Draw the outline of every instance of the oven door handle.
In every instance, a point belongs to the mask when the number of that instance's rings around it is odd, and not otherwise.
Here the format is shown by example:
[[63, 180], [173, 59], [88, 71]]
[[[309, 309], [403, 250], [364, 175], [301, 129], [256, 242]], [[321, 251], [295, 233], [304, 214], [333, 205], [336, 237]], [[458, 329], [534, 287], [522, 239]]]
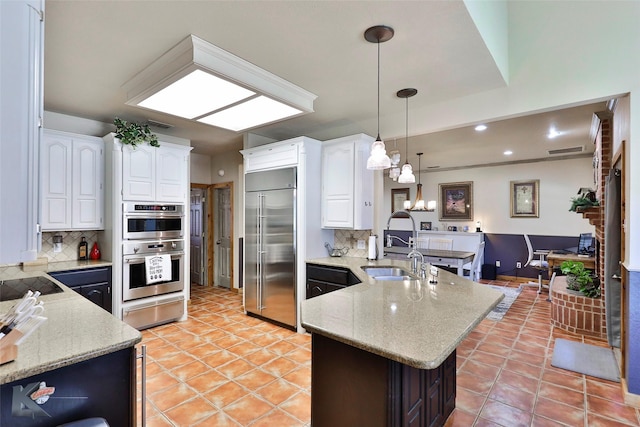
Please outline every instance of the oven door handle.
[[185, 252], [179, 252], [156, 253], [150, 253], [146, 255], [126, 255], [123, 257], [123, 261], [130, 264], [135, 262], [137, 261], [144, 262], [146, 258], [146, 256], [161, 255], [169, 255], [173, 258], [175, 256], [183, 256]]

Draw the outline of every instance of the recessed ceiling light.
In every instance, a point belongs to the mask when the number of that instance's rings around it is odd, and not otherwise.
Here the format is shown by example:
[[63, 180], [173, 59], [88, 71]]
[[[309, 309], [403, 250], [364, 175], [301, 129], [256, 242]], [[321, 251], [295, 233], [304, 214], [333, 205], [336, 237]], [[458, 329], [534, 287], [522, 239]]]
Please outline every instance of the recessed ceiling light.
[[513, 154], [514, 153], [510, 150], [505, 150], [503, 154], [508, 156]]
[[483, 131], [487, 129], [487, 126], [484, 124], [481, 124], [477, 125], [474, 129], [477, 131]]

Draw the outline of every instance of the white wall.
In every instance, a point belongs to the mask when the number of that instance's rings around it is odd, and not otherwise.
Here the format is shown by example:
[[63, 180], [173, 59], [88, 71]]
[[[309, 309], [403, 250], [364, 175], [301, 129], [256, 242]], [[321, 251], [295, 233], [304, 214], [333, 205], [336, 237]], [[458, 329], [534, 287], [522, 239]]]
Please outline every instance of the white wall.
[[[483, 231], [488, 233], [572, 236], [585, 232], [594, 232], [594, 227], [579, 214], [568, 211], [571, 198], [575, 196], [579, 187], [593, 187], [593, 173], [591, 157], [576, 159], [540, 162], [489, 167], [483, 167], [437, 172], [421, 173], [420, 178], [423, 188], [423, 196], [425, 200], [438, 200], [438, 184], [465, 181], [473, 181], [473, 221], [443, 221], [448, 225], [460, 227], [467, 225], [470, 230], [475, 230], [476, 221], [481, 221]], [[539, 218], [510, 218], [510, 181], [529, 180], [540, 179]], [[416, 184], [399, 184], [385, 177], [384, 184], [384, 203], [383, 211], [387, 219], [391, 212], [391, 188], [410, 188], [411, 202], [416, 198]], [[412, 212], [417, 228], [420, 221], [432, 221], [432, 226], [444, 230], [437, 210], [433, 212]], [[409, 220], [393, 219], [390, 228], [411, 230], [411, 224]]]
[[190, 182], [200, 184], [212, 184], [211, 178], [212, 174], [211, 163], [211, 156], [206, 155], [191, 153], [190, 158]]

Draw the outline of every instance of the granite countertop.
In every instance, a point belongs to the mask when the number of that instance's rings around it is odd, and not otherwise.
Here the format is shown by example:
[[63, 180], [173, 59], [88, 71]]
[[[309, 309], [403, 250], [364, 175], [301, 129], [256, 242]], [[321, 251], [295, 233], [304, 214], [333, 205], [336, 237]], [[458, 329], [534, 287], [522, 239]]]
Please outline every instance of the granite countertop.
[[[419, 252], [426, 256], [448, 258], [465, 258], [475, 256], [475, 252], [461, 251], [432, 249], [418, 248], [417, 249]], [[395, 246], [390, 247], [384, 247], [384, 253], [408, 254], [413, 249], [408, 247]]]
[[306, 263], [349, 268], [363, 283], [306, 300], [301, 303], [302, 326], [307, 330], [419, 369], [432, 369], [440, 365], [464, 339], [504, 297], [502, 293], [482, 284], [476, 283], [438, 268], [437, 284], [428, 283], [430, 278], [410, 281], [380, 281], [370, 278], [360, 266], [398, 266], [410, 271], [409, 261], [391, 260], [370, 261], [362, 258], [349, 257], [308, 259]]
[[[130, 347], [141, 341], [141, 333], [83, 297], [74, 291], [44, 273], [32, 273], [31, 276], [44, 275], [63, 288], [64, 292], [39, 297], [45, 307], [44, 315], [48, 319], [35, 331], [18, 346], [18, 355], [17, 360], [0, 365], [0, 385], [107, 354]], [[6, 313], [17, 301], [0, 302], [0, 315]]]
[[70, 261], [61, 261], [32, 265], [15, 265], [0, 267], [0, 280], [16, 279], [19, 278], [29, 277], [43, 273], [55, 272], [82, 269], [112, 266], [112, 262], [105, 260], [72, 260]]

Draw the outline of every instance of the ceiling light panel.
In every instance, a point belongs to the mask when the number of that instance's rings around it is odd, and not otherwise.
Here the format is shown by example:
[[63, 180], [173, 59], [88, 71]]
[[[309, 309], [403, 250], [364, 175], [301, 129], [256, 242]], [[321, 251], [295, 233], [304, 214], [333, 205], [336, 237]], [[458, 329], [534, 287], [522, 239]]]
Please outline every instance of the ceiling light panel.
[[234, 103], [254, 95], [256, 93], [201, 70], [195, 70], [151, 96], [140, 102], [139, 106], [163, 112], [185, 118], [192, 119]]
[[302, 111], [264, 96], [260, 96], [236, 105], [200, 119], [198, 121], [215, 126], [224, 128], [235, 131], [239, 131], [249, 129], [259, 125], [274, 122], [286, 117], [297, 115], [302, 113]]
[[[297, 115], [313, 112], [313, 103], [317, 96], [247, 61], [193, 35], [189, 35], [129, 81], [122, 86], [127, 93], [127, 104], [146, 108], [224, 128], [238, 131], [285, 119]], [[266, 111], [256, 111], [256, 107], [264, 107]], [[220, 118], [227, 118], [232, 122], [222, 122]], [[246, 115], [240, 118], [238, 111]], [[230, 113], [224, 113], [226, 108], [230, 109]]]

